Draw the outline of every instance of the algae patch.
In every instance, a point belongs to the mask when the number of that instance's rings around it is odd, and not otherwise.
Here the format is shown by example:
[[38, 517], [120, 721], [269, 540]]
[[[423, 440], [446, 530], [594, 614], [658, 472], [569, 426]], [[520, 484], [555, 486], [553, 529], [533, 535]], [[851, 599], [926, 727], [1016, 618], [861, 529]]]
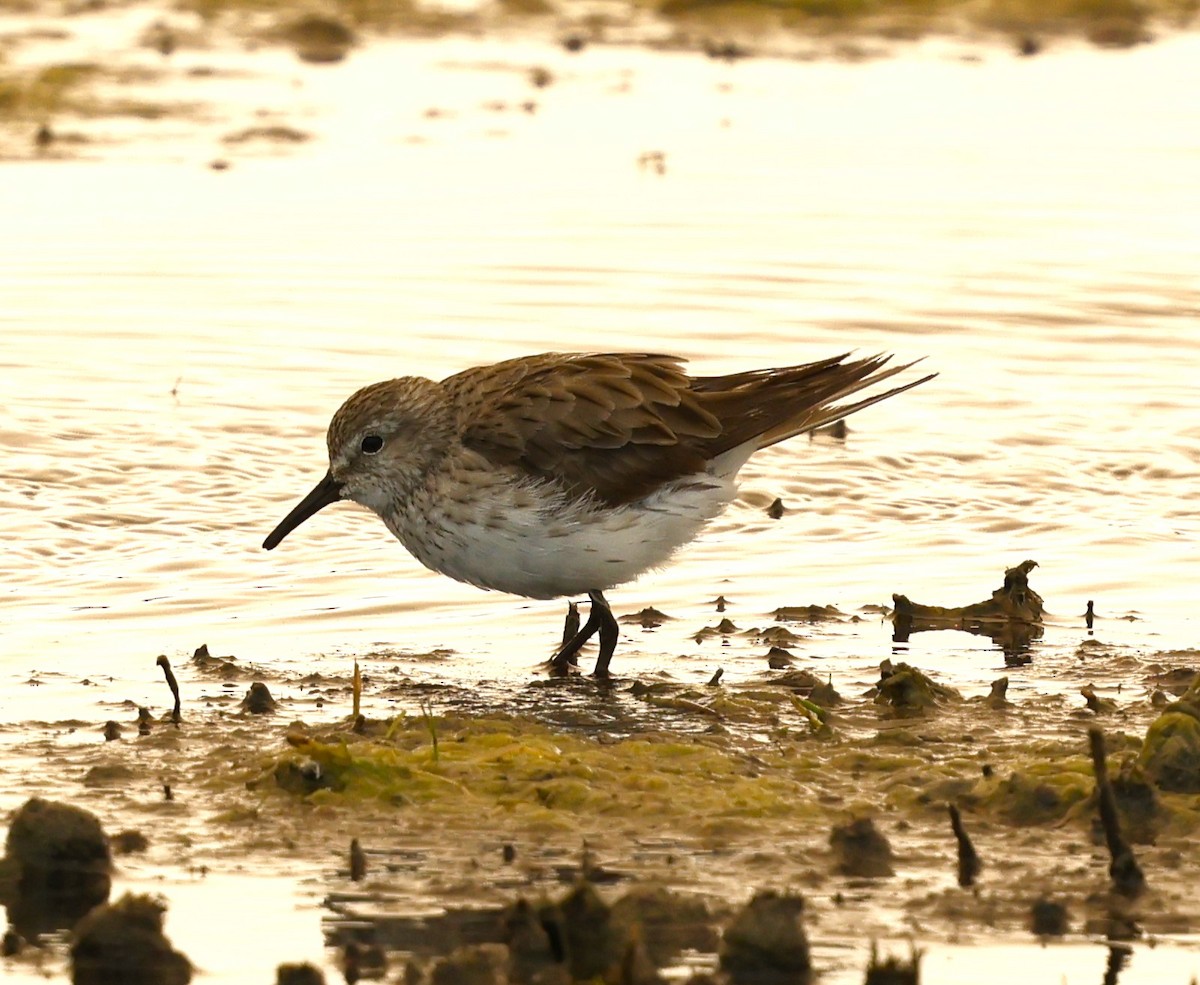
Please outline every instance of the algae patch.
[[1192, 794], [1200, 792], [1200, 678], [1196, 678], [1179, 700], [1168, 705], [1148, 728], [1138, 762], [1163, 790]]
[[366, 799], [420, 808], [423, 816], [478, 822], [482, 816], [507, 817], [526, 826], [575, 828], [586, 822], [611, 816], [652, 818], [657, 826], [669, 824], [696, 836], [731, 821], [779, 817], [802, 812], [808, 792], [804, 770], [775, 753], [766, 760], [741, 754], [716, 737], [682, 737], [668, 732], [649, 732], [619, 739], [568, 733], [498, 714], [489, 718], [442, 717], [436, 720], [437, 754], [426, 721], [413, 717], [398, 718], [371, 740], [348, 732], [317, 737], [291, 735], [290, 746], [271, 767], [268, 775], [277, 786], [315, 803], [353, 803]]

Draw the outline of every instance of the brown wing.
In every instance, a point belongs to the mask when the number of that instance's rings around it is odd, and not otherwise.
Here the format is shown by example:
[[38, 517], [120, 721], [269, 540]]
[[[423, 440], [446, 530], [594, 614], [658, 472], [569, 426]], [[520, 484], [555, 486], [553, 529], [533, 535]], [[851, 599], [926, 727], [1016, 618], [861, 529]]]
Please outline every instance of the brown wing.
[[649, 354], [546, 354], [469, 370], [443, 381], [462, 411], [462, 443], [496, 464], [514, 465], [529, 474], [559, 482], [573, 495], [589, 495], [612, 506], [640, 499], [668, 481], [703, 472], [711, 458], [744, 445], [746, 454], [842, 417], [926, 381], [929, 377], [844, 405], [835, 402], [904, 370], [909, 366], [885, 367], [888, 357], [877, 356], [848, 361], [845, 355], [797, 366], [712, 377], [690, 378], [677, 357]]
[[494, 463], [515, 465], [530, 474], [558, 481], [573, 495], [590, 495], [612, 505], [638, 500], [669, 480], [704, 471], [710, 443], [721, 435], [721, 421], [704, 407], [677, 357], [649, 354], [559, 354], [549, 353], [470, 370], [443, 381], [464, 409], [462, 442]]

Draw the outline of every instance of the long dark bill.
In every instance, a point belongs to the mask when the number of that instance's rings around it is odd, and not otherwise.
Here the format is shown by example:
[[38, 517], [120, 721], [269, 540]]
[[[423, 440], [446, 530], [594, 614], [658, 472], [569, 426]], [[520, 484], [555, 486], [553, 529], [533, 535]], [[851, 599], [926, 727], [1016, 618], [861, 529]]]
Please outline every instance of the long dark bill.
[[293, 530], [307, 519], [323, 508], [341, 499], [341, 484], [335, 480], [331, 474], [327, 473], [311, 492], [300, 501], [263, 542], [263, 549], [272, 550]]

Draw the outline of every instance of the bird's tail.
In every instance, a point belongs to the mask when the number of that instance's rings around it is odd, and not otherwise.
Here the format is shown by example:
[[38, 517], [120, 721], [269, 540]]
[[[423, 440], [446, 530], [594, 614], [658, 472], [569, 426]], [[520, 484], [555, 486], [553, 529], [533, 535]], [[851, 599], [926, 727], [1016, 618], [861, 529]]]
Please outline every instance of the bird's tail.
[[908, 383], [846, 403], [838, 402], [906, 371], [919, 361], [888, 367], [891, 356], [881, 354], [849, 361], [849, 353], [802, 365], [696, 379], [694, 386], [704, 407], [731, 425], [714, 439], [710, 450], [714, 457], [742, 445], [757, 450], [813, 430], [927, 382], [938, 374], [929, 374]]

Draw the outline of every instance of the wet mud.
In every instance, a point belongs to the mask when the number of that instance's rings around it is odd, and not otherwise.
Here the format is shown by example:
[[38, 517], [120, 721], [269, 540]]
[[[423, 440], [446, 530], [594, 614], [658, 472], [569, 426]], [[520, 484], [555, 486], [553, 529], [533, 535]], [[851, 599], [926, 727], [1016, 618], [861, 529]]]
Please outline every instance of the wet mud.
[[[875, 981], [907, 964], [868, 958], [872, 939], [893, 939], [896, 926], [920, 927], [921, 941], [1016, 941], [1084, 935], [1123, 942], [1160, 941], [1200, 932], [1191, 889], [1198, 874], [1190, 848], [1200, 827], [1193, 732], [1197, 682], [1165, 708], [1149, 700], [1163, 682], [1179, 688], [1192, 668], [1124, 658], [1095, 685], [1118, 698], [1107, 715], [1058, 695], [950, 688], [907, 662], [885, 662], [874, 686], [862, 686], [831, 667], [771, 670], [761, 643], [810, 617], [852, 627], [849, 616], [821, 606], [789, 606], [761, 621], [729, 611], [716, 639], [691, 629], [703, 646], [721, 646], [736, 675], [690, 686], [661, 673], [599, 682], [581, 674], [484, 685], [413, 680], [398, 665], [422, 655], [381, 652], [364, 658], [360, 715], [330, 713], [352, 705], [354, 673], [289, 676], [200, 648], [177, 666], [181, 711], [163, 682], [163, 711], [144, 716], [128, 708], [119, 739], [95, 740], [53, 752], [43, 764], [66, 803], [62, 831], [92, 830], [94, 848], [68, 833], [72, 850], [107, 881], [113, 844], [144, 868], [206, 866], [248, 859], [265, 874], [300, 858], [321, 883], [329, 968], [356, 977], [406, 967], [413, 981], [643, 982], [684, 968], [737, 981], [805, 980], [806, 975], [875, 967]], [[109, 891], [49, 910], [17, 887], [57, 849], [28, 845], [29, 817], [48, 808], [33, 799], [9, 823], [6, 899], [19, 962], [66, 947], [61, 936]], [[168, 941], [148, 947], [169, 982], [187, 978]], [[132, 908], [134, 925], [154, 937], [146, 904], [122, 900], [108, 906], [109, 922]], [[80, 821], [72, 802], [86, 803], [84, 788], [101, 793], [94, 821]], [[793, 665], [810, 661], [795, 642], [788, 651]]]

